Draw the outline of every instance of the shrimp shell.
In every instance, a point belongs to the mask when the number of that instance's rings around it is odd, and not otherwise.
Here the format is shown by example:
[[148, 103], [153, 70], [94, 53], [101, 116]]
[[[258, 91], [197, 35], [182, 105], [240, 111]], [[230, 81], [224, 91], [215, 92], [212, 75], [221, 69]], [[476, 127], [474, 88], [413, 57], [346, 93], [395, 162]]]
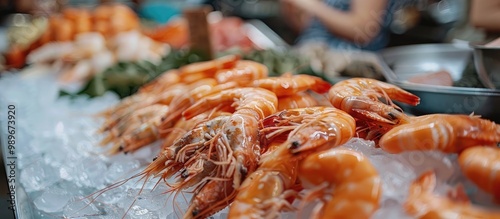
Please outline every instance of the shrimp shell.
[[412, 118], [410, 123], [397, 126], [389, 131], [380, 139], [379, 144], [382, 149], [390, 153], [399, 153], [404, 151], [421, 150], [438, 150], [447, 153], [458, 153], [469, 147], [480, 145], [496, 145], [497, 142], [500, 142], [500, 126], [488, 120], [482, 119], [476, 116], [439, 114], [432, 114]]
[[[412, 105], [418, 105], [420, 98], [394, 85], [372, 79], [364, 78], [353, 78], [336, 83], [329, 91], [329, 95], [330, 101], [334, 107], [341, 109], [359, 119], [391, 124], [399, 124], [408, 122], [409, 118], [405, 114], [400, 111], [399, 107], [392, 103], [391, 99]], [[388, 103], [388, 105], [379, 101], [379, 98], [384, 98]]]
[[486, 147], [478, 146], [476, 147], [469, 148], [460, 153], [458, 161], [460, 166], [466, 177], [476, 184], [480, 188], [485, 191], [492, 194], [496, 200], [500, 202], [500, 148]]
[[309, 156], [303, 160], [299, 166], [299, 178], [306, 190], [310, 190], [304, 199], [305, 204], [318, 198], [326, 200], [316, 207], [310, 218], [351, 218], [355, 219], [364, 218], [370, 218], [373, 213], [378, 209], [382, 188], [381, 179], [377, 171], [367, 158], [357, 152], [349, 150], [333, 149], [322, 151]]

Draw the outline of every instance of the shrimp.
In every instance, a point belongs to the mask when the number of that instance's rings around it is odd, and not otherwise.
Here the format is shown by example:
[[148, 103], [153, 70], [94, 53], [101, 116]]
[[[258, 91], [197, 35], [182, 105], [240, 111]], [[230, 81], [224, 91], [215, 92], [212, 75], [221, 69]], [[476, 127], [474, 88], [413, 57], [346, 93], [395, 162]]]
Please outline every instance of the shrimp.
[[191, 83], [200, 79], [207, 78], [213, 78], [218, 71], [224, 69], [229, 69], [234, 68], [238, 60], [240, 60], [240, 55], [228, 55], [210, 61], [198, 62], [186, 65], [180, 68], [180, 75], [181, 81], [187, 83]]
[[115, 106], [104, 111], [98, 114], [98, 116], [102, 116], [106, 118], [106, 122], [103, 124], [99, 130], [100, 133], [111, 130], [114, 126], [118, 124], [122, 119], [125, 119], [131, 115], [136, 111], [147, 107], [154, 104], [158, 104], [169, 105], [174, 99], [176, 97], [187, 91], [188, 87], [179, 84], [177, 85], [171, 86], [169, 90], [157, 95], [153, 95], [148, 93], [141, 93], [135, 94], [124, 99], [120, 103]]
[[[161, 148], [165, 149], [171, 146], [177, 139], [181, 137], [190, 130], [197, 126], [198, 124], [214, 118], [220, 116], [224, 115], [228, 116], [231, 113], [226, 110], [220, 110], [214, 112], [201, 114], [191, 119], [187, 120], [183, 117], [180, 118], [171, 129], [166, 131], [169, 134], [164, 138], [163, 143], [163, 147]], [[162, 133], [160, 133], [160, 136], [162, 136]]]
[[123, 152], [127, 153], [138, 149], [141, 147], [152, 143], [158, 139], [158, 132], [157, 128], [161, 120], [162, 115], [167, 113], [169, 111], [169, 107], [164, 105], [156, 104], [143, 109], [139, 110], [128, 119], [122, 122], [123, 125], [120, 124], [116, 132], [111, 131], [110, 135], [114, 135], [119, 138], [110, 150], [110, 154], [115, 154], [119, 152]]
[[[217, 132], [221, 130], [223, 125], [228, 121], [230, 116], [221, 115], [210, 120], [198, 124], [192, 129], [179, 138], [170, 146], [164, 148], [157, 157], [154, 158], [152, 163], [147, 166], [145, 170], [140, 173], [146, 180], [153, 176], [161, 175], [164, 180], [173, 176], [184, 167], [183, 164], [185, 162], [201, 148], [205, 147], [211, 143], [211, 139], [215, 136]], [[177, 184], [172, 187], [175, 189], [181, 189], [190, 186], [186, 182]], [[187, 175], [181, 176], [183, 178], [187, 178]]]
[[[420, 98], [396, 86], [372, 79], [362, 78], [353, 78], [336, 83], [329, 91], [329, 98], [332, 105], [337, 108], [342, 109], [356, 118], [364, 120], [373, 121], [379, 123], [396, 124], [407, 123], [409, 119], [396, 105], [391, 102], [392, 99], [415, 106], [420, 102]], [[383, 98], [390, 104], [385, 104], [379, 101], [379, 98]]]
[[[141, 93], [137, 94], [132, 97], [128, 97], [127, 99], [117, 106], [104, 112], [104, 114], [108, 114], [113, 111], [113, 116], [109, 119], [104, 124], [100, 130], [101, 132], [110, 130], [118, 123], [123, 119], [131, 115], [136, 111], [149, 106], [153, 104], [159, 104], [168, 105], [170, 108], [169, 113], [175, 113], [176, 99], [188, 92], [196, 92], [200, 90], [213, 87], [217, 82], [213, 79], [204, 79], [188, 85], [180, 84], [172, 86], [167, 90], [159, 94]], [[164, 123], [162, 117], [162, 123], [157, 125], [159, 126]], [[159, 116], [164, 116], [168, 114], [163, 114]], [[137, 103], [131, 106], [135, 102]]]
[[367, 158], [356, 151], [336, 149], [334, 148], [329, 150], [318, 152], [307, 157], [299, 164], [298, 175], [299, 179], [304, 187], [308, 192], [304, 198], [303, 204], [320, 198], [321, 202], [313, 211], [311, 218], [370, 218], [373, 213], [378, 209], [381, 193], [381, 179], [377, 171]]
[[[298, 159], [292, 159], [288, 161], [284, 158], [276, 157], [277, 153], [272, 149], [266, 154], [263, 155], [258, 169], [247, 177], [239, 189], [236, 197], [230, 208], [228, 218], [239, 218], [243, 217], [254, 218], [263, 218], [264, 216], [273, 217], [272, 214], [276, 214], [283, 208], [293, 209], [287, 201], [285, 197], [293, 197], [295, 194], [286, 191], [294, 186], [297, 178]], [[278, 149], [284, 142], [278, 140], [271, 143], [270, 148]], [[273, 161], [265, 157], [274, 158], [278, 158], [278, 160]]]
[[178, 69], [172, 69], [174, 70], [169, 70], [163, 73], [159, 76], [150, 82], [144, 85], [139, 89], [138, 93], [147, 93], [151, 92], [154, 93], [158, 93], [163, 91], [171, 86], [180, 82], [180, 78]]
[[476, 218], [487, 219], [500, 218], [500, 212], [481, 208], [473, 205], [468, 202], [451, 200], [447, 197], [438, 195], [432, 193], [436, 186], [436, 177], [434, 172], [428, 171], [423, 174], [410, 185], [409, 195], [403, 206], [406, 212], [413, 217], [430, 219], [435, 218], [443, 219], [452, 218]]
[[233, 68], [228, 69], [220, 70], [215, 74], [215, 78], [219, 83], [223, 83], [232, 82], [232, 81], [237, 82], [239, 86], [246, 86], [251, 83], [255, 80], [264, 78], [268, 76], [268, 70], [267, 66], [257, 62], [245, 60], [238, 60]]
[[496, 201], [500, 201], [500, 187], [497, 185], [500, 185], [500, 169], [497, 167], [500, 167], [500, 148], [484, 147], [479, 146], [466, 149], [459, 155], [458, 161], [460, 166], [466, 177], [476, 184], [480, 188], [485, 191], [492, 194]]
[[[170, 129], [174, 126], [175, 122], [181, 119], [183, 111], [196, 102], [206, 96], [231, 88], [233, 88], [237, 85], [233, 81], [228, 83], [220, 84], [216, 85], [214, 84], [207, 85], [209, 84], [202, 85], [197, 83], [189, 90], [178, 95], [170, 104], [171, 110], [170, 114], [165, 115], [160, 126], [160, 131], [164, 134], [168, 134]], [[213, 109], [217, 110], [217, 108], [213, 108]], [[211, 80], [216, 81], [213, 79], [209, 79]], [[208, 80], [207, 78], [203, 80]]]
[[301, 108], [308, 107], [318, 106], [319, 104], [317, 100], [310, 94], [310, 93], [302, 91], [304, 92], [299, 92], [293, 95], [287, 96], [282, 97], [278, 98], [278, 109], [279, 111], [287, 109]]
[[300, 75], [283, 74], [282, 76], [278, 77], [270, 77], [257, 80], [253, 81], [253, 87], [259, 87], [273, 91], [278, 97], [293, 95], [300, 91], [304, 91], [309, 89], [318, 93], [326, 93], [331, 88], [331, 84], [321, 79], [321, 78], [309, 75], [300, 74]]
[[[204, 186], [198, 189], [188, 210], [185, 215], [185, 218], [196, 217], [206, 217], [226, 207], [234, 198], [242, 180], [257, 168], [260, 152], [258, 133], [260, 120], [276, 111], [277, 107], [277, 97], [273, 92], [260, 88], [235, 88], [224, 90], [216, 94], [205, 97], [183, 112], [183, 116], [188, 119], [205, 111], [220, 105], [235, 105], [235, 111], [224, 125], [215, 139], [215, 148], [217, 156], [209, 158], [217, 164], [216, 171], [217, 175]], [[219, 201], [213, 204], [209, 204], [207, 199], [203, 198], [212, 196], [216, 193]], [[233, 186], [228, 186], [230, 180]]]
[[392, 153], [399, 153], [404, 151], [419, 150], [439, 150], [446, 153], [458, 153], [467, 148], [478, 145], [496, 145], [497, 142], [500, 142], [500, 126], [488, 120], [482, 119], [476, 116], [439, 114], [432, 114], [412, 118], [410, 123], [397, 126], [393, 128], [384, 135], [382, 137], [379, 142], [380, 147], [387, 152]]
[[[241, 186], [234, 202], [231, 206], [229, 213], [229, 217], [260, 218], [266, 217], [271, 218], [277, 217], [281, 209], [292, 209], [292, 207], [286, 198], [296, 196], [295, 192], [291, 190], [294, 185], [297, 178], [297, 170], [300, 160], [304, 157], [313, 152], [321, 150], [322, 146], [334, 147], [343, 144], [353, 137], [355, 129], [355, 123], [353, 118], [343, 111], [329, 107], [316, 107], [312, 108], [292, 109], [279, 112], [265, 119], [271, 119], [278, 127], [268, 127], [261, 130], [265, 133], [269, 131], [273, 140], [270, 151], [263, 155], [258, 169], [247, 177]], [[287, 139], [283, 144], [280, 138], [276, 138], [276, 135], [284, 135], [285, 133], [289, 134]], [[278, 131], [282, 124], [285, 131], [292, 129], [291, 132]], [[296, 150], [301, 147], [303, 150]], [[281, 145], [276, 146], [277, 142]]]

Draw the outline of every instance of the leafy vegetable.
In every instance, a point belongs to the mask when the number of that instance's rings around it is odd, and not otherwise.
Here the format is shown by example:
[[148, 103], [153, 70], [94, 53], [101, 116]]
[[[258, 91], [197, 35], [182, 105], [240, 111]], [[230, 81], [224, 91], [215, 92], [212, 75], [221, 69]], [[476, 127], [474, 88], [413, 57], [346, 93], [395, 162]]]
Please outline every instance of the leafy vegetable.
[[[208, 60], [206, 56], [201, 53], [196, 51], [180, 50], [173, 50], [157, 64], [146, 61], [132, 62], [120, 62], [101, 73], [97, 74], [86, 84], [82, 90], [74, 95], [89, 95], [90, 97], [101, 96], [107, 91], [113, 91], [123, 98], [133, 94], [143, 85], [154, 79], [164, 72], [172, 69], [176, 69], [188, 64]], [[262, 50], [245, 53], [238, 50], [232, 50], [218, 55], [221, 56], [231, 54], [240, 54], [244, 60], [252, 60], [264, 64], [268, 67], [270, 76], [278, 76], [284, 73], [289, 72], [296, 74], [308, 74], [318, 76], [326, 79], [323, 74], [313, 71], [308, 60], [293, 53], [270, 50]], [[60, 95], [69, 95], [65, 93]]]
[[203, 56], [198, 52], [194, 51], [180, 50], [173, 50], [168, 55], [163, 58], [159, 64], [154, 64], [148, 61], [130, 62], [120, 62], [101, 73], [95, 75], [84, 87], [77, 95], [84, 94], [88, 95], [91, 97], [100, 96], [109, 90], [115, 92], [122, 98], [130, 95], [136, 92], [144, 84], [154, 79], [165, 71], [178, 68], [184, 65], [196, 62], [207, 60], [207, 58]]

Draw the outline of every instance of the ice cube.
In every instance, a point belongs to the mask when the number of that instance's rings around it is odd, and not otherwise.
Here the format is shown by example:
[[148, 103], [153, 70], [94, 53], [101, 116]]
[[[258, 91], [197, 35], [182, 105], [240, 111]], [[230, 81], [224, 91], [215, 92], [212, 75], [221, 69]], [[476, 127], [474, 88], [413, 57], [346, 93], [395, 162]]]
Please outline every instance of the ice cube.
[[120, 180], [126, 179], [131, 176], [131, 173], [136, 173], [138, 169], [140, 166], [140, 162], [136, 160], [121, 160], [111, 164], [107, 171], [105, 175], [106, 182], [109, 183], [114, 183]]
[[59, 181], [58, 171], [57, 169], [46, 164], [40, 160], [38, 160], [28, 166], [21, 171], [20, 180], [24, 187], [27, 192], [35, 191], [43, 189]]
[[98, 216], [102, 214], [102, 212], [97, 208], [95, 204], [91, 202], [92, 201], [87, 198], [82, 196], [75, 196], [64, 206], [63, 213], [64, 216], [70, 218], [77, 218], [89, 216]]
[[149, 210], [150, 211], [157, 211], [161, 209], [166, 205], [167, 197], [168, 195], [163, 194], [159, 194], [149, 191], [143, 193], [137, 197], [136, 205], [144, 208]]
[[378, 155], [376, 156], [371, 156], [370, 160], [377, 169], [382, 181], [382, 193], [384, 198], [392, 198], [396, 199], [400, 201], [404, 201], [407, 193], [404, 191], [408, 191], [410, 183], [414, 180], [417, 176], [411, 167], [406, 165], [397, 159], [396, 155]]
[[53, 212], [57, 212], [61, 211], [64, 206], [65, 206], [72, 196], [65, 190], [56, 188], [52, 188], [44, 191], [39, 197], [34, 200], [34, 203], [37, 208], [45, 212], [51, 213]]
[[139, 219], [143, 219], [141, 218], [148, 219], [159, 219], [159, 217], [157, 213], [155, 212], [153, 212], [148, 209], [138, 205], [133, 205], [129, 210], [127, 215], [131, 217], [129, 218]]
[[104, 188], [105, 182], [105, 177], [103, 177], [103, 173], [107, 172], [107, 167], [104, 161], [100, 160], [99, 158], [93, 157], [88, 157], [78, 162], [78, 164], [75, 169], [76, 173], [78, 173], [76, 178], [77, 184], [84, 186], [99, 188]]
[[118, 186], [118, 187], [107, 190], [100, 194], [99, 195], [96, 199], [98, 201], [107, 204], [113, 204], [118, 202], [122, 200], [126, 195], [126, 188], [122, 186]]
[[34, 215], [29, 215], [27, 218], [45, 219], [51, 219], [58, 218], [62, 218], [62, 215], [59, 213], [51, 213], [43, 212], [42, 210], [34, 209]]
[[117, 206], [123, 209], [127, 209], [129, 208], [136, 202], [136, 198], [139, 194], [140, 190], [134, 189], [129, 189], [125, 192], [125, 196], [118, 202], [117, 201]]
[[130, 218], [126, 215], [125, 210], [124, 210], [120, 208], [115, 205], [106, 204], [100, 203], [97, 202], [96, 204], [99, 209], [101, 213], [101, 215], [99, 215], [99, 219], [111, 219], [122, 218], [127, 219]]

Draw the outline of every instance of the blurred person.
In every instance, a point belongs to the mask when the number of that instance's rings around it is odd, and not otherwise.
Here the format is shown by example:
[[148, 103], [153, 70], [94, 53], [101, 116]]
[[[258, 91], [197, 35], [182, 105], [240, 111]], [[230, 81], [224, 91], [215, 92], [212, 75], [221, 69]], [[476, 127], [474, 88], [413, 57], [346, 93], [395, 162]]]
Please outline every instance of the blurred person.
[[494, 44], [499, 47], [500, 43], [500, 0], [471, 0], [469, 15], [469, 19], [471, 24], [475, 27], [484, 30], [486, 37], [485, 41], [491, 41], [497, 38], [497, 40]]
[[302, 32], [298, 39], [298, 45], [309, 42], [323, 42], [332, 48], [349, 50], [350, 49], [358, 50], [357, 49], [377, 51], [383, 48], [387, 45], [389, 38], [389, 26], [396, 0], [325, 0], [281, 0], [282, 4], [285, 9], [285, 14], [290, 20], [291, 25], [297, 30]]

